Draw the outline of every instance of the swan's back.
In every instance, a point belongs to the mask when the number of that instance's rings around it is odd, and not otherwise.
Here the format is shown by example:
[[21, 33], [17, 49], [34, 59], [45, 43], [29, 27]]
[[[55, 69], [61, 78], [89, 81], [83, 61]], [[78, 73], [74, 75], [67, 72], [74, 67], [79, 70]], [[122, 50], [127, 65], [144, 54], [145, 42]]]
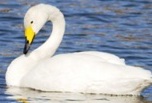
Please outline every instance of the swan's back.
[[83, 55], [92, 56], [98, 58], [104, 62], [109, 62], [110, 63], [122, 65], [126, 65], [125, 62], [125, 60], [121, 58], [120, 58], [117, 56], [109, 53], [103, 52], [92, 51], [89, 51], [85, 52], [81, 52], [77, 54]]

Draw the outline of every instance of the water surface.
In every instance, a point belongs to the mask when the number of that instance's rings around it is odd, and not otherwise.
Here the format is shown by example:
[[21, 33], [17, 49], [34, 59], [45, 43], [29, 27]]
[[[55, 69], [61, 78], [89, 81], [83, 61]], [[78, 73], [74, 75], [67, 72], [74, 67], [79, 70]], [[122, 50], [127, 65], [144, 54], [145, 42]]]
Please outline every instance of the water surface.
[[[5, 74], [7, 67], [13, 59], [17, 57], [22, 54], [23, 49], [24, 45], [23, 26], [23, 18], [25, 13], [29, 7], [38, 3], [45, 3], [54, 5], [61, 9], [65, 16], [67, 24], [66, 25], [66, 30], [64, 38], [59, 49], [58, 49], [56, 54], [90, 50], [101, 51], [112, 53], [122, 58], [125, 58], [127, 64], [135, 66], [139, 66], [152, 71], [152, 17], [152, 0], [88, 0], [30, 0], [1, 0], [0, 3], [0, 67], [0, 103], [16, 103], [21, 102], [26, 103], [51, 103], [49, 102], [58, 103], [69, 103], [73, 102], [78, 103], [137, 103], [143, 103], [152, 102], [152, 87], [147, 88], [147, 89], [141, 93], [144, 98], [140, 97], [113, 96], [97, 95], [86, 94], [64, 93], [49, 93], [20, 88], [6, 88], [5, 78]], [[52, 24], [48, 23], [42, 30], [36, 38], [33, 44], [31, 49], [34, 49], [40, 45], [46, 40], [49, 35], [51, 31], [51, 25]]]

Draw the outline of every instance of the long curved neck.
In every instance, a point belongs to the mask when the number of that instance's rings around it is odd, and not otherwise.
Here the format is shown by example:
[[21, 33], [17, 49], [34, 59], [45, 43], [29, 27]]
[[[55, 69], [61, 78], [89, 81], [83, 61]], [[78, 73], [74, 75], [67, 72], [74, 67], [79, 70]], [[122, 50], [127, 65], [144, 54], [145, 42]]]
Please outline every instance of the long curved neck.
[[44, 44], [43, 44], [38, 48], [29, 54], [33, 57], [31, 58], [35, 57], [33, 58], [39, 60], [46, 58], [50, 58], [52, 55], [53, 57], [53, 55], [59, 46], [62, 40], [64, 34], [65, 28], [65, 20], [63, 15], [59, 10], [57, 15], [55, 14], [56, 17], [52, 18], [51, 18], [52, 16], [48, 18], [49, 19], [47, 20], [52, 22], [52, 28], [53, 26], [52, 30], [52, 34], [51, 32], [50, 36]]

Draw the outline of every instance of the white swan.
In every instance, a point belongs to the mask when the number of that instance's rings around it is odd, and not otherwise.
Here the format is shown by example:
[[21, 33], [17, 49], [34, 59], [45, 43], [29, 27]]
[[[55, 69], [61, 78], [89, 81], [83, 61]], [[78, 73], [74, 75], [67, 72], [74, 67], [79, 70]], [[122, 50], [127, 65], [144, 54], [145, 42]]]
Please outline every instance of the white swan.
[[[101, 52], [97, 52], [93, 51], [74, 53], [62, 54], [54, 56], [53, 55], [60, 44], [62, 40], [65, 28], [65, 22], [64, 17], [60, 10], [53, 6], [45, 4], [40, 4], [30, 8], [27, 12], [24, 19], [25, 33], [26, 42], [24, 50], [24, 54], [12, 61], [7, 70], [6, 75], [6, 82], [8, 86], [12, 86], [25, 87], [36, 89], [44, 91], [55, 91], [70, 92], [93, 93], [113, 94], [122, 95], [138, 95], [141, 91], [147, 87], [152, 84], [152, 75], [150, 71], [142, 69], [143, 68], [129, 66], [125, 64], [124, 60], [112, 54]], [[27, 53], [32, 42], [35, 36], [47, 21], [51, 21], [53, 25], [52, 34], [45, 43], [35, 50], [30, 53]]]

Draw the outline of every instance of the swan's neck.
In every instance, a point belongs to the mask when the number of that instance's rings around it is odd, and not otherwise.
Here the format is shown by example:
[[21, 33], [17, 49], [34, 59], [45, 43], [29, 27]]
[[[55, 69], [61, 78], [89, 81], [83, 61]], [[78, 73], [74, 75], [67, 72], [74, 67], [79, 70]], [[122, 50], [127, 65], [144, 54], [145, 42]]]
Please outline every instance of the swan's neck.
[[59, 13], [54, 15], [58, 15], [57, 16], [53, 18], [49, 17], [48, 21], [51, 21], [52, 23], [52, 34], [51, 32], [50, 36], [44, 44], [43, 44], [38, 48], [32, 52], [31, 53], [30, 55], [35, 56], [33, 57], [39, 60], [46, 58], [50, 58], [55, 52], [59, 46], [62, 40], [64, 34], [65, 28], [65, 22], [63, 14], [59, 11], [57, 12]]

